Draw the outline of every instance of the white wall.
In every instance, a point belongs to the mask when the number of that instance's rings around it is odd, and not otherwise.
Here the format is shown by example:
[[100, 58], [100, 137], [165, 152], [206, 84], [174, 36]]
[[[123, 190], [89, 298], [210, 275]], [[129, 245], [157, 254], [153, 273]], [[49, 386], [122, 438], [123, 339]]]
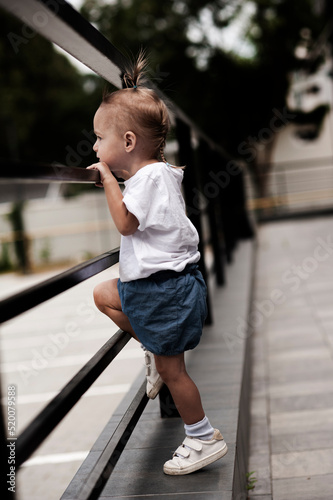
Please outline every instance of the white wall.
[[[36, 265], [43, 263], [42, 254], [49, 248], [50, 262], [55, 263], [63, 261], [70, 261], [74, 263], [85, 260], [90, 256], [98, 255], [120, 245], [120, 236], [115, 227], [110, 215], [105, 198], [104, 191], [94, 193], [88, 193], [69, 199], [55, 199], [32, 200], [26, 203], [24, 213], [25, 230], [31, 241], [30, 251], [32, 263]], [[11, 227], [5, 215], [11, 210], [11, 204], [0, 204], [0, 241], [7, 241], [12, 239]]]

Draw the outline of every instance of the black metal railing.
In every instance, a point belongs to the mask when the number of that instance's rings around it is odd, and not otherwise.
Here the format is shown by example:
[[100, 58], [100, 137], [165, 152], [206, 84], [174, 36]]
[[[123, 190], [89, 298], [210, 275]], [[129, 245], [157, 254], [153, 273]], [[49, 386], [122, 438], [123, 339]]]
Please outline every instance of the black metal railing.
[[[229, 169], [230, 159], [219, 145], [215, 144], [201, 132], [182, 111], [158, 91], [161, 97], [166, 100], [172, 114], [179, 150], [179, 162], [187, 165], [184, 180], [184, 194], [189, 216], [199, 233], [202, 258], [200, 262], [201, 271], [207, 282], [209, 273], [205, 261], [205, 251], [209, 245], [213, 258], [212, 270], [219, 285], [225, 282], [224, 260], [232, 260], [232, 253], [238, 239], [253, 236], [246, 214], [242, 169]], [[121, 86], [121, 76], [125, 60], [123, 55], [100, 33], [64, 0], [0, 0], [0, 5], [51, 41], [57, 44], [118, 88]], [[18, 437], [16, 443], [16, 465], [20, 466], [40, 445], [117, 355], [130, 339], [130, 334], [119, 330], [67, 384], [46, 406]], [[0, 304], [0, 323], [9, 320], [106, 269], [118, 262], [119, 252], [114, 249], [24, 291], [3, 300]], [[81, 486], [80, 499], [98, 498], [120, 455], [148, 401], [143, 383], [110, 439], [86, 482]], [[0, 160], [0, 179], [10, 179], [14, 182], [56, 182], [95, 183], [99, 178], [98, 172], [58, 165], [38, 165], [31, 162], [15, 162]], [[170, 394], [164, 386], [160, 394], [161, 416], [174, 416], [176, 411]], [[39, 11], [49, 20], [46, 24], [35, 26], [33, 15]], [[2, 446], [1, 461], [2, 471], [8, 468], [6, 446]], [[2, 482], [1, 489], [2, 498], [14, 497], [8, 490], [7, 484]], [[194, 132], [199, 140], [200, 147], [194, 152], [191, 136]], [[2, 443], [6, 442], [3, 413], [1, 424]], [[203, 238], [203, 215], [205, 215], [208, 237]], [[213, 321], [208, 294], [208, 324]], [[205, 163], [214, 165], [212, 172], [205, 171]], [[204, 195], [204, 203], [196, 198], [199, 191]], [[200, 170], [197, 164], [205, 157], [204, 167]]]

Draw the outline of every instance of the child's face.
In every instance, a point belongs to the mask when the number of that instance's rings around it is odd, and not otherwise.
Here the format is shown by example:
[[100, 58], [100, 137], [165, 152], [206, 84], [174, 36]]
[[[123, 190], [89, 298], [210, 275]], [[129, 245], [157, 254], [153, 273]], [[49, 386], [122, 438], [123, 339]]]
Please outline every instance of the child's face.
[[94, 132], [97, 138], [93, 148], [99, 161], [104, 162], [108, 165], [111, 170], [117, 170], [126, 169], [126, 159], [127, 159], [124, 145], [125, 143], [124, 139], [117, 130], [115, 124], [114, 125], [115, 120], [107, 106], [102, 106], [97, 111], [94, 118]]

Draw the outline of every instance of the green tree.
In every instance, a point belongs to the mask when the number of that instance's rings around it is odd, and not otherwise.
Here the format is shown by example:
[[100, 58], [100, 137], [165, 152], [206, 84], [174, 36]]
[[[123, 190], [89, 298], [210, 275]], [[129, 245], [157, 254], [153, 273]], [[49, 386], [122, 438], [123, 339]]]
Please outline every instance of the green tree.
[[[82, 8], [83, 15], [98, 26], [108, 39], [123, 52], [136, 54], [142, 45], [150, 52], [152, 73], [161, 89], [174, 101], [217, 142], [235, 156], [241, 156], [239, 145], [250, 136], [255, 136], [262, 127], [266, 127], [272, 117], [272, 108], [284, 108], [289, 72], [299, 66], [300, 62], [295, 56], [294, 51], [300, 40], [300, 31], [307, 27], [315, 40], [324, 24], [322, 17], [315, 9], [315, 0], [236, 0], [199, 1], [195, 0], [171, 0], [167, 2], [156, 2], [152, 0], [116, 0], [109, 5], [101, 0], [86, 0]], [[221, 32], [235, 20], [245, 3], [251, 3], [253, 12], [246, 37], [247, 42], [253, 46], [253, 57], [241, 57], [236, 50], [227, 51], [217, 43], [212, 43], [208, 30], [200, 29], [204, 15], [210, 17], [213, 27]], [[190, 35], [190, 26], [199, 27], [198, 34], [195, 40]]]

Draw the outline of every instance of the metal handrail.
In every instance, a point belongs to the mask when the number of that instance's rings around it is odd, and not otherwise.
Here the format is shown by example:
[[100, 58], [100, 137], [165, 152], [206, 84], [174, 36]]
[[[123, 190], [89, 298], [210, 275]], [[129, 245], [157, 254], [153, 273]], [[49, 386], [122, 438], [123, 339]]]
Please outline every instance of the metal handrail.
[[7, 298], [3, 299], [0, 303], [0, 323], [7, 321], [65, 291], [87, 279], [117, 263], [119, 259], [119, 249], [117, 248], [80, 264], [45, 281]]
[[62, 182], [71, 183], [87, 183], [98, 182], [100, 178], [99, 172], [94, 170], [88, 170], [84, 168], [74, 167], [70, 167], [55, 163], [51, 165], [46, 163], [39, 163], [28, 161], [17, 161], [4, 159], [0, 159], [0, 172], [1, 170], [0, 180], [11, 180], [11, 182], [28, 183]]
[[16, 449], [16, 460], [17, 466], [22, 465], [49, 435], [74, 406], [85, 392], [88, 390], [98, 377], [128, 342], [133, 337], [129, 334], [119, 330], [116, 334], [112, 336], [66, 385], [46, 406], [34, 419], [31, 423], [20, 435], [17, 440]]

